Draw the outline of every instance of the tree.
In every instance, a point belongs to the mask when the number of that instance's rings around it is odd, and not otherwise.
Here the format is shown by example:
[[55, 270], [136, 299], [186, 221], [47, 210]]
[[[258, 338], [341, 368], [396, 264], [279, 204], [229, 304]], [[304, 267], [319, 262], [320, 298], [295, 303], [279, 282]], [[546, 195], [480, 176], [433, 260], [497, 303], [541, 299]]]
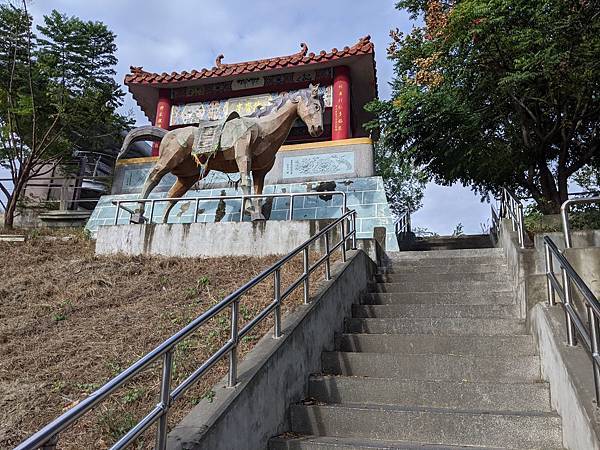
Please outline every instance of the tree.
[[422, 201], [427, 178], [426, 174], [401, 158], [388, 147], [384, 145], [385, 139], [380, 139], [375, 145], [375, 161], [376, 171], [384, 180], [384, 186], [389, 204], [392, 211], [395, 215], [399, 216], [406, 211], [413, 212], [417, 211], [422, 205]]
[[439, 0], [401, 0], [396, 7], [407, 9], [414, 19], [424, 17], [424, 26], [415, 28], [407, 36], [394, 29], [388, 55], [395, 63], [392, 100], [372, 103], [369, 107], [378, 117], [371, 127], [382, 127], [386, 144], [404, 161], [413, 161], [438, 183], [445, 184], [461, 181], [483, 195], [499, 192], [502, 187], [512, 189], [519, 195], [532, 197], [544, 213], [556, 213], [567, 196], [569, 179], [587, 165], [597, 166], [600, 159], [600, 3], [596, 0], [460, 0], [443, 2]]
[[13, 187], [12, 192], [5, 186], [0, 184], [0, 188], [8, 200], [5, 206], [5, 226], [12, 227], [18, 201], [30, 179], [49, 173], [55, 166], [71, 161], [76, 150], [81, 149], [103, 152], [114, 142], [120, 139], [120, 132], [130, 125], [130, 120], [118, 114], [116, 110], [122, 103], [123, 93], [114, 80], [116, 59], [115, 35], [101, 22], [85, 22], [75, 17], [67, 17], [55, 11], [44, 17], [44, 24], [37, 27], [39, 37], [32, 32], [32, 19], [27, 10], [27, 5], [24, 1], [19, 8], [9, 3], [0, 4], [0, 31], [5, 38], [0, 45], [0, 164], [10, 170]]

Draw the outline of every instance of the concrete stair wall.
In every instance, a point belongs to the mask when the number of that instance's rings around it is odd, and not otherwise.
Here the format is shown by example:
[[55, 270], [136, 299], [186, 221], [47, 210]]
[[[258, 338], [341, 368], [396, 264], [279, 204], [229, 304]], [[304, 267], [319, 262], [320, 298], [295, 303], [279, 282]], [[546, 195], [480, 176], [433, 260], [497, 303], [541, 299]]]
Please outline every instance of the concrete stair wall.
[[390, 254], [391, 266], [377, 275], [361, 304], [352, 306], [352, 316], [345, 319], [344, 332], [336, 336], [334, 350], [322, 353], [322, 373], [310, 375], [306, 401], [290, 406], [291, 430], [269, 441], [270, 450], [293, 449], [328, 450], [391, 449], [562, 449], [561, 419], [551, 408], [548, 385], [540, 379], [540, 365], [534, 340], [527, 332], [509, 288], [507, 267], [500, 249], [470, 248], [456, 250], [409, 251]]

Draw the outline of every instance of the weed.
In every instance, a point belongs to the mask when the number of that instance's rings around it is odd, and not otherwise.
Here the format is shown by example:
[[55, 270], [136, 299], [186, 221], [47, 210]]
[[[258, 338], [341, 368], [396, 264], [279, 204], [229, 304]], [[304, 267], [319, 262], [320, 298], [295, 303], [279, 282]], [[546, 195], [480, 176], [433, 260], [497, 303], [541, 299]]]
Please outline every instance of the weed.
[[209, 285], [210, 285], [210, 281], [209, 277], [205, 276], [201, 276], [203, 277], [199, 278], [197, 283], [198, 287], [205, 287]]
[[122, 399], [123, 403], [127, 404], [132, 403], [142, 398], [146, 391], [144, 388], [132, 388], [124, 395]]
[[99, 388], [101, 384], [93, 383], [75, 383], [75, 388], [87, 394], [89, 394], [93, 392]]
[[110, 435], [114, 440], [118, 439], [135, 426], [137, 422], [133, 415], [127, 412], [117, 411], [109, 409], [100, 416], [99, 421], [99, 425], [107, 430]]
[[212, 403], [214, 399], [216, 393], [212, 390], [209, 390], [207, 393], [202, 396], [202, 398], [207, 400], [210, 403]]

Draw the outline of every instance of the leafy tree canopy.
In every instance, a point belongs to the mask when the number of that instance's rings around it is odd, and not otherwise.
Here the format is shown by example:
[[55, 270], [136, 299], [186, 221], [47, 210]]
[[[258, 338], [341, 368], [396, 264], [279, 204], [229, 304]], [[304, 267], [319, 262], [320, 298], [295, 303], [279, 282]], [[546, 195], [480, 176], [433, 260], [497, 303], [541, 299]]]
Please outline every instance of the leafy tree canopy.
[[114, 79], [116, 59], [115, 35], [102, 22], [86, 21], [52, 11], [37, 28], [37, 36], [32, 29], [32, 19], [27, 11], [25, 1], [18, 6], [10, 2], [0, 3], [0, 33], [4, 37], [0, 43], [0, 164], [10, 169], [14, 189], [12, 193], [0, 184], [0, 188], [8, 198], [5, 221], [11, 227], [16, 202], [28, 181], [50, 166], [68, 162], [78, 150], [103, 153], [120, 140], [120, 133], [131, 125], [131, 120], [119, 114], [116, 109], [122, 104], [124, 94]]
[[446, 184], [460, 181], [482, 194], [497, 193], [501, 187], [507, 187], [522, 195], [534, 197], [541, 211], [555, 213], [566, 198], [569, 179], [585, 166], [598, 166], [600, 158], [600, 3], [596, 0], [401, 0], [396, 7], [408, 10], [415, 19], [423, 16], [425, 24], [406, 35], [394, 29], [388, 55], [395, 63], [392, 100], [371, 103], [370, 108], [379, 118], [370, 126], [382, 128], [383, 144], [397, 154], [400, 160], [414, 162], [439, 183]]

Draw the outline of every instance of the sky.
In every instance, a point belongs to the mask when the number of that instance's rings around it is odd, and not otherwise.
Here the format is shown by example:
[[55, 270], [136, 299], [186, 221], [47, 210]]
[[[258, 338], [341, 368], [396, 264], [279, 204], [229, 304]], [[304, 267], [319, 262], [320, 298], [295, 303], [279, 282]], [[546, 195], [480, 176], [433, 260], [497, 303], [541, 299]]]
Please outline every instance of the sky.
[[[31, 0], [29, 7], [36, 23], [41, 23], [44, 14], [48, 14], [52, 9], [87, 20], [103, 21], [117, 36], [117, 80], [121, 83], [130, 66], [142, 66], [150, 72], [167, 72], [207, 68], [214, 66], [216, 55], [224, 54], [224, 63], [258, 59], [294, 53], [300, 50], [300, 42], [306, 42], [312, 52], [353, 45], [361, 36], [371, 35], [375, 48], [379, 94], [382, 99], [389, 98], [393, 67], [386, 55], [390, 29], [398, 27], [402, 31], [410, 31], [413, 25], [406, 12], [394, 9], [395, 0], [373, 0], [369, 1], [343, 0], [314, 1], [266, 0], [243, 1], [237, 0], [159, 0]], [[413, 225], [442, 234], [450, 234], [460, 221], [466, 233], [481, 232], [480, 224], [489, 218], [489, 205], [483, 204], [470, 190], [459, 185], [445, 187], [429, 184], [426, 189], [423, 208], [413, 215]], [[148, 122], [128, 93], [121, 112], [133, 114], [139, 126]]]

